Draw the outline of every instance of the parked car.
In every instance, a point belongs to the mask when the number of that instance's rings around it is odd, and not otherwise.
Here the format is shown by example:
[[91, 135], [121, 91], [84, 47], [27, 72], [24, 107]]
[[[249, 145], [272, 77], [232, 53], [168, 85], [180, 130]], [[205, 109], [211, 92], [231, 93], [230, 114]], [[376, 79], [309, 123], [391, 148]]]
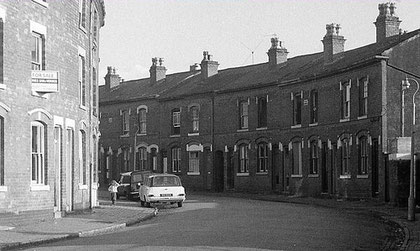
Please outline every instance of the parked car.
[[186, 197], [185, 189], [182, 185], [181, 180], [178, 176], [171, 174], [154, 174], [147, 177], [141, 185], [140, 188], [139, 193], [141, 205], [142, 206], [150, 207], [150, 203], [168, 203], [173, 204], [177, 203], [178, 207], [182, 207], [184, 201]]
[[133, 171], [129, 172], [121, 173], [120, 176], [119, 185], [117, 195], [118, 197], [123, 196], [130, 200], [134, 200], [132, 199], [138, 198], [139, 192], [139, 188], [138, 184], [144, 182], [145, 178], [153, 174], [153, 172], [149, 171]]

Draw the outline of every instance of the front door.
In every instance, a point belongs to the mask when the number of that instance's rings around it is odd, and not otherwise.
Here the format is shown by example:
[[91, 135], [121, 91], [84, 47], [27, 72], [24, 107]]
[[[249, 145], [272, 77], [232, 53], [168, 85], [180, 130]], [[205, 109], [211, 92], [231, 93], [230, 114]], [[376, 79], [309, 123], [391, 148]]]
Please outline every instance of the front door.
[[379, 187], [378, 169], [378, 139], [372, 139], [372, 197], [376, 197], [379, 193]]
[[214, 184], [214, 188], [216, 192], [222, 192], [224, 189], [224, 162], [223, 151], [216, 151], [215, 165], [214, 176], [215, 181]]

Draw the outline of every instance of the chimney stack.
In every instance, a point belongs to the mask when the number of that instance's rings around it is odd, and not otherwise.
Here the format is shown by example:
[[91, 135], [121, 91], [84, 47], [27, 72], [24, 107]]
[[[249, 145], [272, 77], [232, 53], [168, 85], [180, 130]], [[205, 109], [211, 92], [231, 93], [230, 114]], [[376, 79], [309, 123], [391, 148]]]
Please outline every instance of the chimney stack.
[[395, 14], [395, 10], [396, 8], [394, 3], [384, 3], [378, 5], [379, 13], [378, 17], [374, 23], [376, 27], [376, 42], [380, 42], [389, 37], [394, 35], [398, 35], [400, 31], [399, 26], [401, 22], [397, 16]]
[[279, 64], [283, 63], [287, 61], [287, 56], [288, 52], [287, 49], [282, 46], [281, 41], [279, 41], [278, 37], [274, 37], [272, 38], [271, 39], [271, 47], [267, 52], [269, 60], [269, 67], [273, 67]]
[[108, 66], [107, 69], [107, 73], [105, 77], [105, 86], [109, 89], [111, 89], [119, 85], [120, 83], [121, 78], [120, 77], [116, 72], [115, 68], [113, 68], [110, 66]]
[[339, 35], [340, 26], [341, 25], [332, 23], [333, 24], [327, 24], [326, 27], [326, 34], [323, 39], [322, 41], [324, 46], [324, 63], [329, 63], [333, 62], [336, 58], [338, 54], [344, 52], [344, 46], [345, 40], [343, 36]]
[[218, 67], [219, 65], [217, 61], [213, 61], [212, 59], [212, 55], [209, 54], [208, 51], [203, 51], [203, 60], [202, 60], [200, 65], [201, 67], [201, 73], [203, 78], [206, 79], [218, 73]]
[[156, 58], [152, 58], [152, 65], [149, 70], [150, 74], [150, 80], [151, 84], [154, 84], [161, 80], [165, 79], [166, 77], [166, 70], [167, 70], [163, 65], [163, 58], [159, 58], [155, 57]]

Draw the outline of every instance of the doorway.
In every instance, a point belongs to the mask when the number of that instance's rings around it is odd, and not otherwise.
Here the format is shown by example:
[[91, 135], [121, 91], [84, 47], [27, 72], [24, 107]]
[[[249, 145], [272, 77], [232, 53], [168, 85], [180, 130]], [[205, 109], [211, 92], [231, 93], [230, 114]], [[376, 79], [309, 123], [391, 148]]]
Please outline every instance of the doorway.
[[224, 189], [224, 155], [223, 151], [216, 151], [215, 155], [215, 164], [214, 177], [215, 181], [214, 184], [214, 188], [216, 192], [222, 192]]

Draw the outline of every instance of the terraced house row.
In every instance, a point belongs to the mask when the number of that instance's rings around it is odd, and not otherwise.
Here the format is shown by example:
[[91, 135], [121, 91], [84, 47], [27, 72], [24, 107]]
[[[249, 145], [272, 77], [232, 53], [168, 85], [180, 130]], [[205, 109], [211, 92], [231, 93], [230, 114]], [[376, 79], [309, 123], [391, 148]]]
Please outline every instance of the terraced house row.
[[99, 61], [99, 30], [104, 24], [104, 3], [100, 0], [29, 0], [25, 1], [1, 1], [0, 6], [0, 213], [20, 213], [31, 211], [33, 216], [54, 216], [58, 217], [67, 212], [90, 208], [97, 205], [97, 146], [99, 137], [98, 102], [98, 87], [97, 80]]
[[[321, 52], [288, 58], [288, 52], [276, 36], [271, 39], [271, 46], [268, 50], [268, 62], [241, 67], [218, 70], [219, 63], [205, 50], [200, 64], [192, 65], [189, 71], [167, 74], [162, 58], [153, 58], [149, 78], [123, 81], [113, 68], [109, 66], [104, 85], [100, 89], [100, 126], [102, 135], [100, 142], [100, 181], [105, 184], [118, 177], [119, 173], [134, 170], [149, 170], [180, 175], [187, 189], [222, 191], [230, 190], [256, 192], [271, 191], [295, 195], [314, 196], [328, 195], [345, 198], [362, 198], [377, 197], [397, 203], [405, 195], [401, 188], [405, 178], [403, 174], [409, 159], [409, 135], [412, 128], [412, 96], [416, 88], [411, 87], [402, 92], [402, 79], [419, 80], [420, 64], [420, 30], [401, 32], [399, 28], [400, 21], [395, 12], [395, 4], [379, 4], [379, 15], [375, 21], [377, 42], [348, 51], [344, 49], [345, 38], [340, 33], [340, 24], [327, 24]], [[401, 108], [404, 99], [405, 111]]]

